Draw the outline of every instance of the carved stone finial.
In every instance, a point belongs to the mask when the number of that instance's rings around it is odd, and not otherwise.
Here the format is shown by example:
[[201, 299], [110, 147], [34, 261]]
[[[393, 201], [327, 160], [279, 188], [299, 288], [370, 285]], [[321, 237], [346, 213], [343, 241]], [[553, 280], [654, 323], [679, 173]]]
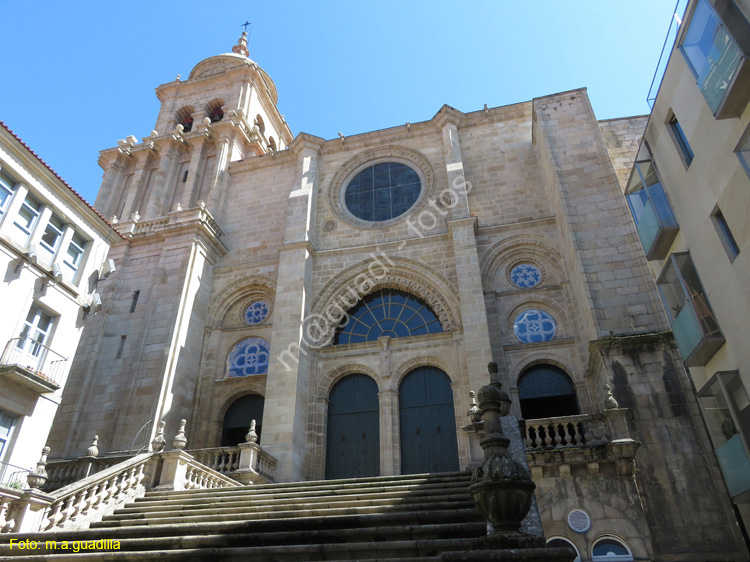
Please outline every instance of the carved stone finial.
[[476, 394], [474, 391], [470, 391], [469, 394], [471, 398], [471, 404], [469, 409], [467, 413], [467, 416], [472, 424], [478, 424], [482, 419], [482, 412], [479, 407], [476, 400]]
[[174, 207], [173, 211], [176, 212], [182, 211], [183, 209], [181, 203], [177, 202]]
[[249, 430], [245, 437], [247, 443], [256, 443], [258, 439], [258, 436], [256, 432], [256, 421], [254, 418], [251, 422]]
[[46, 482], [48, 478], [48, 475], [46, 471], [47, 458], [50, 452], [50, 448], [46, 446], [42, 449], [42, 453], [35, 469], [27, 475], [27, 483], [30, 488], [41, 488]]
[[209, 126], [211, 125], [211, 120], [208, 116], [204, 117], [202, 121], [204, 125]]
[[180, 422], [179, 430], [177, 434], [172, 441], [173, 449], [180, 450], [184, 449], [187, 443], [187, 440], [185, 432], [186, 420], [182, 419]]
[[243, 31], [241, 36], [238, 41], [237, 45], [233, 46], [232, 52], [242, 55], [249, 58], [249, 52], [247, 48], [247, 32]]
[[164, 435], [164, 433], [166, 422], [162, 420], [159, 422], [159, 426], [155, 438], [151, 441], [152, 450], [155, 452], [161, 452], [165, 448], [166, 442]]
[[175, 81], [177, 82], [181, 82], [181, 75], [179, 74], [177, 74]]
[[490, 384], [482, 387], [477, 394], [479, 406], [484, 423], [484, 436], [479, 443], [484, 451], [484, 461], [472, 474], [472, 483], [469, 488], [479, 511], [492, 525], [492, 531], [488, 538], [504, 547], [530, 545], [539, 539], [520, 531], [521, 523], [531, 507], [532, 496], [535, 486], [524, 466], [509, 455], [507, 450], [510, 440], [503, 434], [501, 417], [508, 414], [511, 402], [507, 393], [503, 391], [501, 383], [495, 380], [498, 372], [497, 363], [491, 362], [488, 366], [488, 370], [493, 380]]
[[605, 409], [616, 409], [620, 407], [616, 399], [614, 397], [610, 385], [606, 384], [605, 383], [604, 387], [606, 391], [605, 405]]
[[117, 215], [113, 215], [113, 216], [110, 222], [114, 225], [114, 224], [118, 224], [119, 220]]
[[137, 222], [141, 217], [139, 212], [137, 210], [130, 215], [130, 219], [135, 222]]
[[97, 457], [99, 453], [98, 444], [98, 439], [99, 439], [98, 435], [95, 435], [92, 442], [91, 446], [88, 448], [86, 452], [86, 456], [91, 457]]

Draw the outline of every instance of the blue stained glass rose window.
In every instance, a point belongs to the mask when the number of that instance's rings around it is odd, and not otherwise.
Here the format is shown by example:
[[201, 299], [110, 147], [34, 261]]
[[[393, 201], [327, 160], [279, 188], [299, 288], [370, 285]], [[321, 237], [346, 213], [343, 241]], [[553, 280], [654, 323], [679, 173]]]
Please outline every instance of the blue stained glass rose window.
[[541, 284], [542, 275], [541, 270], [535, 265], [528, 263], [521, 263], [512, 268], [510, 275], [511, 282], [519, 288], [531, 288]]
[[516, 318], [513, 324], [514, 333], [519, 340], [524, 343], [535, 343], [549, 341], [555, 336], [556, 330], [556, 324], [553, 318], [546, 312], [534, 309], [530, 309], [519, 314]]
[[260, 323], [267, 318], [269, 311], [269, 305], [267, 301], [263, 300], [256, 300], [249, 305], [245, 310], [243, 314], [243, 318], [246, 323], [250, 325], [255, 325]]
[[381, 162], [368, 167], [356, 174], [348, 183], [344, 192], [344, 200], [345, 206], [351, 214], [360, 219], [371, 222], [384, 221], [395, 218], [407, 212], [415, 203], [419, 197], [421, 190], [421, 181], [417, 172], [405, 164], [397, 162]]
[[233, 347], [228, 356], [228, 377], [241, 377], [267, 373], [269, 364], [270, 344], [264, 339], [255, 337], [251, 337], [241, 341]]

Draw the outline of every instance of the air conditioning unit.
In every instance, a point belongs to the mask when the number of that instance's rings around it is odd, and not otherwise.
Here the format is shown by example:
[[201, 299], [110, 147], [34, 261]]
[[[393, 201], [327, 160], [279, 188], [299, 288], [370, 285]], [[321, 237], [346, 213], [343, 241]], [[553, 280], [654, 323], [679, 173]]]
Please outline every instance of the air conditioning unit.
[[90, 307], [90, 311], [95, 313], [101, 310], [102, 306], [102, 302], [100, 294], [95, 292], [92, 296], [92, 299]]
[[57, 263], [53, 263], [52, 266], [52, 273], [55, 280], [55, 281], [59, 282], [63, 280], [63, 275], [62, 270], [59, 264]]
[[115, 273], [116, 269], [115, 263], [113, 259], [106, 259], [101, 267], [101, 274], [102, 278], [108, 278], [110, 274]]

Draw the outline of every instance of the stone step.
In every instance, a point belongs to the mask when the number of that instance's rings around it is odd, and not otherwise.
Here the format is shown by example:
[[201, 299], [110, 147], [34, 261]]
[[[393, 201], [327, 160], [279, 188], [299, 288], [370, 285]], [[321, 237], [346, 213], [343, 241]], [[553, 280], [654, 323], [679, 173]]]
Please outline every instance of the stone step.
[[[470, 483], [470, 475], [466, 473], [448, 473], [437, 477], [428, 477], [421, 475], [417, 478], [412, 478], [408, 476], [394, 477], [380, 477], [364, 479], [328, 480], [296, 483], [255, 485], [230, 488], [176, 491], [151, 491], [137, 501], [145, 501], [169, 499], [176, 496], [213, 497], [219, 497], [223, 495], [242, 494], [250, 492], [257, 495], [274, 494], [286, 497], [293, 497], [297, 494], [334, 493], [346, 493], [351, 490], [378, 490], [383, 491], [397, 489], [411, 490], [418, 489], [437, 489], [443, 487], [457, 487], [463, 484], [468, 487]], [[387, 478], [396, 478], [391, 484]]]
[[428, 504], [420, 503], [411, 503], [404, 505], [395, 504], [391, 505], [367, 505], [355, 507], [328, 507], [291, 505], [284, 509], [269, 511], [240, 511], [233, 513], [227, 513], [221, 509], [220, 513], [202, 514], [183, 514], [169, 515], [165, 517], [150, 517], [143, 513], [141, 517], [120, 517], [112, 515], [106, 517], [101, 521], [92, 523], [90, 527], [95, 528], [135, 525], [172, 524], [196, 522], [203, 522], [208, 519], [216, 521], [232, 521], [298, 517], [304, 513], [304, 517], [325, 517], [339, 515], [356, 515], [382, 513], [389, 513], [403, 511], [442, 510], [450, 512], [459, 509], [471, 508], [475, 505], [472, 500], [461, 502], [432, 502]]
[[[114, 512], [114, 516], [126, 516], [137, 513], [151, 515], [161, 514], [171, 512], [195, 512], [208, 513], [212, 511], [224, 511], [228, 509], [247, 510], [253, 512], [266, 510], [271, 511], [289, 509], [290, 503], [289, 499], [256, 499], [251, 496], [244, 498], [240, 496], [231, 496], [212, 501], [208, 499], [155, 502], [131, 504]], [[427, 503], [431, 501], [446, 502], [453, 501], [460, 502], [473, 501], [469, 493], [465, 491], [458, 494], [413, 495], [393, 494], [380, 494], [364, 495], [305, 497], [299, 502], [294, 503], [301, 509], [307, 509], [313, 507], [355, 507], [363, 505], [390, 505], [412, 503]]]
[[282, 492], [278, 491], [271, 492], [252, 487], [232, 488], [213, 490], [190, 490], [157, 494], [149, 491], [144, 497], [135, 500], [138, 505], [178, 501], [198, 501], [202, 500], [221, 501], [226, 498], [246, 497], [276, 499], [286, 501], [293, 499], [338, 496], [383, 494], [396, 494], [425, 495], [456, 492], [463, 493], [468, 493], [468, 482], [455, 482], [451, 483], [427, 484], [408, 486], [404, 485], [394, 486], [330, 488], [317, 488], [310, 490], [302, 488], [295, 491]]
[[[249, 520], [230, 522], [222, 522], [218, 521], [170, 525], [150, 525], [146, 527], [115, 527], [107, 529], [107, 537], [119, 540], [142, 537], [146, 531], [150, 537], [171, 537], [176, 535], [225, 534], [270, 533], [287, 531], [291, 528], [298, 530], [327, 530], [353, 528], [362, 529], [391, 526], [426, 526], [450, 523], [485, 523], [477, 511], [473, 508], [451, 511], [420, 511], [348, 516], [333, 516], [324, 518], [304, 517], [281, 519]], [[44, 541], [50, 538], [60, 540], [97, 540], [103, 537], [101, 529], [84, 529], [73, 531], [61, 531], [13, 534], [0, 534], [0, 545], [7, 544], [10, 538]]]
[[[385, 527], [289, 530], [270, 532], [242, 533], [187, 534], [153, 537], [122, 538], [118, 539], [120, 551], [134, 551], [209, 548], [224, 548], [245, 546], [262, 547], [278, 545], [306, 545], [360, 543], [374, 543], [435, 540], [445, 538], [475, 538], [481, 536], [487, 527], [481, 522], [454, 523], [417, 526], [400, 525]], [[53, 539], [48, 535], [33, 554], [47, 554], [57, 552], [57, 549], [45, 549], [46, 540], [54, 540], [61, 546], [63, 539], [69, 542], [86, 539], [79, 535], [57, 536]], [[0, 556], [7, 555], [11, 552], [7, 545], [1, 545]]]

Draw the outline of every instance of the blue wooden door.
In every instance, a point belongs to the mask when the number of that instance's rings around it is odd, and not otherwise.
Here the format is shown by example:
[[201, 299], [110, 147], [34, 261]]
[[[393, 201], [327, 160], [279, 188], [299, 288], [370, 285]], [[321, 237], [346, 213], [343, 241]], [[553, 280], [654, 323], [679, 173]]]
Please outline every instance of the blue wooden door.
[[379, 414], [378, 389], [374, 380], [364, 374], [353, 374], [342, 379], [333, 388], [329, 396], [326, 463], [326, 479], [374, 476], [380, 475]]
[[400, 416], [401, 470], [402, 474], [455, 471], [459, 470], [456, 429], [452, 390], [449, 377], [442, 371], [434, 367], [420, 367], [410, 372], [403, 380], [400, 386]]

